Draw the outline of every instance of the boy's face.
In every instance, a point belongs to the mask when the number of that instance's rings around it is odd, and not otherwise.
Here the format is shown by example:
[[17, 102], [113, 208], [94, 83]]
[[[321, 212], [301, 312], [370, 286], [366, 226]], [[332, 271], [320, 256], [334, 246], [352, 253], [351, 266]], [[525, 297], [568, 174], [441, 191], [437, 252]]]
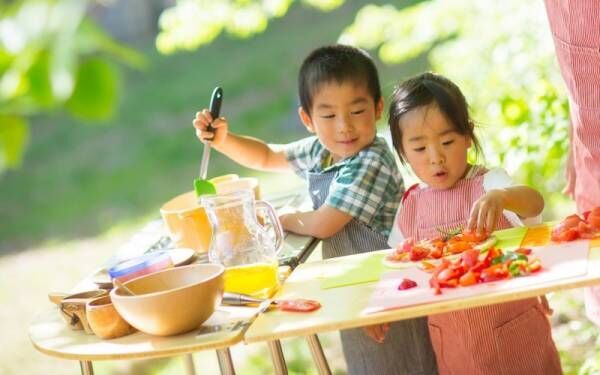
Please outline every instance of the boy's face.
[[376, 122], [381, 116], [383, 109], [383, 100], [375, 103], [365, 84], [356, 84], [349, 81], [341, 83], [334, 82], [321, 84], [314, 96], [310, 115], [300, 106], [299, 111], [300, 118], [309, 131], [316, 134], [322, 144], [331, 154], [334, 162], [353, 156], [373, 142], [376, 132]]

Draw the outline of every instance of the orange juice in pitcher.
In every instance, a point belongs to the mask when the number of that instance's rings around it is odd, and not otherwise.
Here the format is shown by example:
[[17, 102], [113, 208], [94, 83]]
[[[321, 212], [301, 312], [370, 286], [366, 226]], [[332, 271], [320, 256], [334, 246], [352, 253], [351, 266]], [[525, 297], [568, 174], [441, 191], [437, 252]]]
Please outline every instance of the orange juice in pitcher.
[[253, 263], [255, 264], [227, 267], [224, 274], [224, 290], [230, 292], [247, 294], [257, 298], [269, 298], [276, 290], [278, 286], [278, 277], [277, 275], [278, 263]]
[[[253, 190], [240, 190], [227, 194], [207, 195], [201, 197], [201, 203], [207, 214], [212, 230], [212, 238], [209, 250], [209, 261], [226, 266], [224, 277], [225, 281], [224, 291], [248, 294], [260, 298], [270, 297], [276, 289], [278, 285], [277, 271], [278, 267], [277, 255], [283, 244], [283, 230], [274, 209], [265, 201], [256, 201]], [[256, 216], [260, 213], [265, 214], [266, 222], [272, 226], [274, 233], [273, 237], [266, 226], [259, 223]]]

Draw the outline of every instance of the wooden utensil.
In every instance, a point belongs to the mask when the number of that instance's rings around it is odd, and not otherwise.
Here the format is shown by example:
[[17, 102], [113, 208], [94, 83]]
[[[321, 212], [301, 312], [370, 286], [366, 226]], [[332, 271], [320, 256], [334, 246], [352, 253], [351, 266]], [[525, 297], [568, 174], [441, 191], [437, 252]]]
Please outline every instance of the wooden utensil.
[[125, 291], [126, 294], [133, 296], [136, 294], [117, 279], [113, 279], [113, 283], [119, 288], [120, 288]]

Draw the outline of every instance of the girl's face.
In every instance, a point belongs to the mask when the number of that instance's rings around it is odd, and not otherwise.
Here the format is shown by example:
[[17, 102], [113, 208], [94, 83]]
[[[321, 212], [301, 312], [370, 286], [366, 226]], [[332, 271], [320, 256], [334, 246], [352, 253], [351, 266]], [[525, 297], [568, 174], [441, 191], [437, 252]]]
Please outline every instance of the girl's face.
[[431, 187], [437, 189], [448, 189], [455, 185], [468, 171], [467, 152], [472, 143], [470, 137], [457, 133], [455, 127], [446, 118], [436, 105], [432, 104], [411, 110], [402, 116], [399, 124], [402, 128], [402, 142], [405, 158], [418, 178]]

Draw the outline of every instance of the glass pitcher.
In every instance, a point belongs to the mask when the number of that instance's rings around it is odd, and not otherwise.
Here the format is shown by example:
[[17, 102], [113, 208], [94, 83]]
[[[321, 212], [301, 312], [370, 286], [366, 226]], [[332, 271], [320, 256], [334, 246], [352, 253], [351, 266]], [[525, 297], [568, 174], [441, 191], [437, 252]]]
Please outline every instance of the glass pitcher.
[[[278, 263], [277, 256], [283, 244], [283, 230], [274, 209], [267, 202], [259, 200], [255, 201], [252, 191], [248, 190], [239, 190], [228, 194], [218, 195], [207, 195], [200, 198], [201, 204], [205, 210], [212, 228], [212, 238], [208, 253], [210, 262], [223, 264], [227, 268], [224, 275], [225, 285], [225, 291], [230, 292], [244, 293], [261, 298], [269, 298], [278, 286], [278, 279], [277, 275]], [[273, 227], [275, 234], [274, 238], [259, 222], [256, 215], [264, 213]]]

